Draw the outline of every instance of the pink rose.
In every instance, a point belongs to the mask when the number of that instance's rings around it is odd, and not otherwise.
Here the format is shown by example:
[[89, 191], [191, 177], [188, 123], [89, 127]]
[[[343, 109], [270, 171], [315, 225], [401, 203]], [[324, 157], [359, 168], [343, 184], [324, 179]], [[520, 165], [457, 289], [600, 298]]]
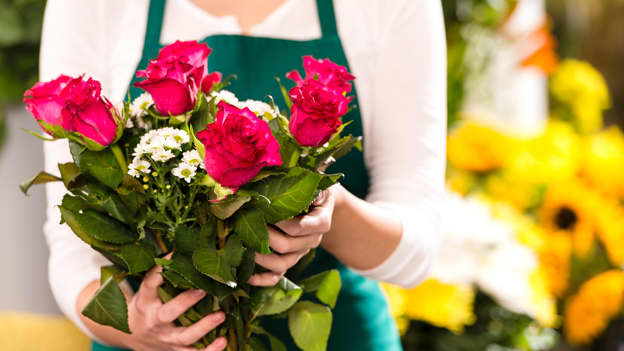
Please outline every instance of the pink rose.
[[208, 74], [207, 59], [211, 51], [207, 45], [192, 41], [176, 42], [161, 49], [157, 58], [150, 61], [146, 69], [136, 73], [138, 77], [146, 78], [146, 80], [135, 83], [135, 86], [145, 90], [152, 96], [157, 111], [162, 115], [178, 115], [186, 113], [194, 108], [199, 90], [206, 91], [222, 78], [219, 72]]
[[300, 86], [307, 80], [313, 79], [324, 85], [337, 90], [342, 93], [349, 93], [352, 87], [350, 82], [356, 78], [348, 72], [346, 67], [338, 65], [326, 58], [325, 60], [316, 59], [311, 56], [305, 56], [303, 59], [303, 64], [306, 74], [305, 80], [301, 76], [297, 70], [290, 71], [286, 76]]
[[114, 142], [118, 135], [120, 125], [117, 112], [112, 104], [105, 98], [101, 96], [101, 83], [90, 78], [85, 81], [81, 76], [70, 81], [65, 88], [61, 91], [60, 96], [65, 100], [65, 105], [62, 111], [62, 116], [61, 125], [65, 130], [78, 133], [85, 137], [90, 139], [103, 146], [107, 146]]
[[101, 96], [101, 83], [90, 78], [85, 81], [82, 76], [77, 79], [62, 75], [53, 81], [37, 83], [30, 89], [25, 92], [24, 100], [27, 108], [46, 132], [56, 137], [67, 137], [66, 131], [80, 134], [83, 139], [87, 138], [103, 147], [107, 146], [114, 142], [121, 133], [122, 127], [119, 121], [118, 114], [111, 103], [105, 98]]
[[32, 114], [44, 131], [53, 136], [53, 131], [47, 129], [41, 122], [45, 123], [52, 126], [61, 126], [61, 111], [64, 106], [64, 101], [59, 95], [62, 90], [72, 78], [65, 75], [61, 75], [57, 79], [47, 82], [38, 82], [30, 89], [25, 92], [23, 101], [26, 103], [26, 109]]
[[306, 146], [319, 147], [325, 143], [337, 132], [338, 128], [342, 123], [340, 119], [348, 110], [348, 106], [351, 100], [338, 90], [326, 86], [315, 80], [306, 80], [302, 86], [293, 87], [290, 91], [290, 96], [293, 101], [293, 105], [291, 110], [290, 127], [291, 132], [299, 144]]
[[197, 137], [205, 147], [205, 167], [208, 174], [223, 186], [236, 188], [248, 182], [264, 167], [282, 164], [280, 153], [280, 145], [272, 134], [267, 122], [259, 118], [248, 108], [240, 109], [223, 101], [218, 104], [218, 111], [215, 122], [208, 125], [206, 129], [197, 133]]

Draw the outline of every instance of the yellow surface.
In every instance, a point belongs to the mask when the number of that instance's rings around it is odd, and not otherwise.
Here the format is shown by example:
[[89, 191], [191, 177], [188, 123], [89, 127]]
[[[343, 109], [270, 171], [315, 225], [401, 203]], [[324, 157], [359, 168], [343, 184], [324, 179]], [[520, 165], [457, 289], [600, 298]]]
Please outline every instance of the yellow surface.
[[49, 316], [17, 312], [12, 312], [0, 311], [0, 350], [7, 351], [65, 351], [69, 350], [74, 351], [86, 351], [90, 350], [90, 340], [66, 318], [55, 316]]

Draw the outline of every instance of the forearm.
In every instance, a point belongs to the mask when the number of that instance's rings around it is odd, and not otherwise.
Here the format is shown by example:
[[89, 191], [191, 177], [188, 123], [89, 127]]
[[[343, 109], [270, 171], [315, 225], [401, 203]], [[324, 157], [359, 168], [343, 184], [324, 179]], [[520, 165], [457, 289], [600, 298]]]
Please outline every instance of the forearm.
[[332, 221], [331, 230], [325, 234], [321, 246], [347, 266], [360, 270], [367, 270], [377, 267], [389, 257], [398, 246], [402, 236], [403, 230], [401, 220], [388, 210], [360, 199], [353, 195], [341, 186], [336, 186], [332, 188], [336, 200]]
[[[96, 323], [84, 316], [81, 312], [91, 299], [99, 288], [101, 284], [97, 281], [93, 281], [82, 290], [76, 302], [76, 309], [81, 320], [91, 333], [101, 341], [109, 345], [122, 348], [130, 348], [129, 339], [129, 334], [124, 333], [113, 328]], [[126, 296], [127, 301], [130, 296]]]

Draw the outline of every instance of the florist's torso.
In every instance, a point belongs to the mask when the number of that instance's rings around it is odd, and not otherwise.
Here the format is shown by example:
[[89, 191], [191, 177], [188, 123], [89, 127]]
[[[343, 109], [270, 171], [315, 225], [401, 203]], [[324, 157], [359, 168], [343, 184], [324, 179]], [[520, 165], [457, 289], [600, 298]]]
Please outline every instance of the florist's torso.
[[[209, 62], [210, 70], [222, 72], [226, 76], [235, 73], [238, 77], [229, 88], [240, 98], [262, 99], [268, 92], [281, 107], [286, 108], [279, 89], [273, 77], [283, 77], [291, 67], [299, 66], [303, 56], [326, 57], [339, 64], [349, 66], [337, 32], [332, 0], [318, 0], [318, 10], [322, 33], [321, 39], [298, 41], [268, 38], [248, 37], [237, 35], [216, 35], [207, 37], [201, 40], [213, 49]], [[303, 275], [310, 275], [329, 269], [339, 269], [343, 285], [335, 310], [328, 350], [397, 350], [401, 348], [397, 330], [389, 312], [387, 304], [376, 282], [363, 277], [350, 270], [322, 249], [318, 249], [315, 260]], [[332, 166], [328, 172], [342, 172], [348, 175], [342, 183], [349, 191], [364, 199], [368, 191], [368, 176], [362, 153], [352, 152]], [[153, 0], [150, 7], [143, 55], [137, 69], [147, 67], [148, 60], [156, 56], [161, 48], [160, 39], [166, 0]], [[263, 324], [271, 333], [286, 342], [288, 349], [297, 350], [288, 332], [288, 327], [285, 320], [268, 320]], [[362, 121], [357, 108], [342, 119], [351, 122], [347, 130], [354, 135], [362, 135]], [[141, 91], [132, 86], [129, 92], [131, 97], [137, 97]], [[94, 343], [93, 350], [103, 350], [101, 345]], [[354, 104], [358, 104], [356, 90]]]

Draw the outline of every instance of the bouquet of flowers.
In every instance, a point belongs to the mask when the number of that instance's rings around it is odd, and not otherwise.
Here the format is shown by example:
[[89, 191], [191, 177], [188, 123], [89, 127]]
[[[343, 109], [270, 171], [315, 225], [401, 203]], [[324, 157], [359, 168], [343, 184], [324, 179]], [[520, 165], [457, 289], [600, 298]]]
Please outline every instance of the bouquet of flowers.
[[[340, 277], [337, 271], [327, 271], [299, 281], [297, 276], [313, 258], [313, 253], [306, 255], [275, 287], [259, 288], [247, 284], [251, 275], [262, 270], [254, 264], [255, 253], [271, 254], [267, 226], [306, 213], [319, 193], [337, 182], [343, 174], [324, 174], [326, 167], [354, 147], [361, 148], [361, 137], [340, 136], [345, 124], [340, 120], [349, 110], [352, 75], [345, 68], [330, 61], [304, 57], [305, 77], [294, 71], [286, 75], [296, 83], [290, 91], [281, 86], [290, 117], [282, 113], [269, 95], [267, 103], [253, 100], [241, 101], [232, 93], [223, 89], [230, 83], [217, 72], [208, 73], [207, 60], [211, 50], [205, 45], [192, 41], [174, 43], [162, 49], [146, 69], [136, 74], [144, 80], [135, 84], [147, 92], [117, 107], [101, 95], [101, 83], [90, 78], [61, 76], [51, 82], [39, 82], [24, 94], [26, 106], [49, 137], [37, 135], [45, 140], [68, 139], [73, 162], [58, 165], [60, 176], [42, 172], [20, 185], [25, 193], [32, 184], [62, 180], [68, 191], [59, 207], [62, 219], [78, 237], [113, 263], [101, 269], [101, 287], [81, 313], [94, 321], [130, 333], [126, 301], [118, 284], [127, 277], [138, 283], [153, 266], [161, 266], [165, 284], [159, 288], [159, 297], [166, 302], [187, 289], [203, 289], [207, 296], [176, 321], [185, 327], [218, 309], [226, 312], [226, 321], [194, 346], [206, 347], [218, 336], [227, 336], [231, 350], [263, 349], [256, 334], [267, 335], [273, 347], [284, 346], [260, 326], [260, 321], [266, 317], [287, 318], [291, 336], [301, 349], [325, 350], [331, 327], [331, 310], [335, 305], [340, 287]], [[303, 293], [309, 293], [311, 297], [301, 302]]]

